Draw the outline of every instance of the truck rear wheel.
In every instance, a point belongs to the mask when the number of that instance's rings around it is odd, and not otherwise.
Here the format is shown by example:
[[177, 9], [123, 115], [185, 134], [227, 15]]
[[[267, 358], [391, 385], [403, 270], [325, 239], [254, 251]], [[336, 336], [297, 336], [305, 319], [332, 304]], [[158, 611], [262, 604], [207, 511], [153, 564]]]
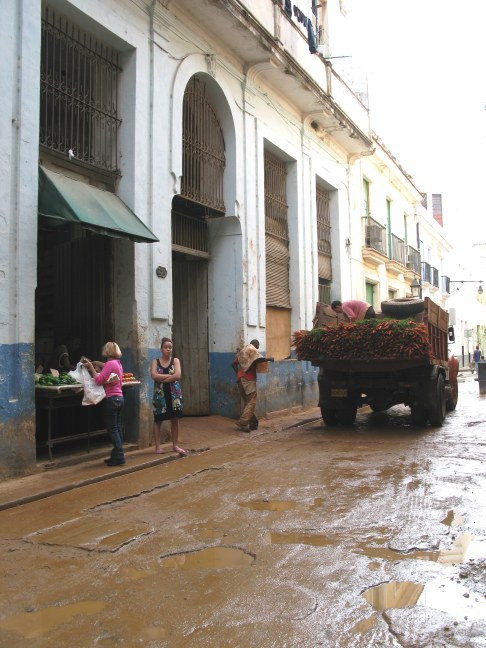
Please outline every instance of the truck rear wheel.
[[338, 424], [337, 410], [332, 408], [321, 407], [321, 412], [322, 418], [325, 424], [329, 426], [334, 426]]
[[337, 410], [337, 417], [340, 424], [346, 426], [353, 425], [355, 421], [357, 412], [357, 405], [353, 406], [350, 406], [344, 409]]
[[452, 355], [448, 362], [449, 372], [449, 380], [450, 388], [448, 391], [448, 397], [446, 401], [446, 410], [451, 411], [455, 410], [457, 405], [458, 399], [458, 382], [457, 378], [458, 372], [458, 360]]
[[440, 372], [436, 377], [432, 377], [429, 387], [428, 402], [427, 411], [430, 424], [434, 426], [441, 426], [445, 418], [446, 414], [445, 383], [444, 377]]
[[458, 399], [458, 394], [457, 381], [455, 386], [454, 387], [451, 383], [450, 395], [448, 399], [446, 401], [446, 411], [450, 412], [451, 411], [455, 410], [457, 405]]

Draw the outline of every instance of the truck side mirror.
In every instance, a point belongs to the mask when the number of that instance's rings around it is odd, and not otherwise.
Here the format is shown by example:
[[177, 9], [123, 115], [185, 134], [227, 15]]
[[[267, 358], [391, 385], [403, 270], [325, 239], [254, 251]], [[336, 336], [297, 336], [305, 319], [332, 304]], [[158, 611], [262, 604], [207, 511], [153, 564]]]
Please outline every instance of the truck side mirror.
[[454, 326], [450, 326], [448, 329], [448, 339], [450, 342], [454, 342], [455, 340]]

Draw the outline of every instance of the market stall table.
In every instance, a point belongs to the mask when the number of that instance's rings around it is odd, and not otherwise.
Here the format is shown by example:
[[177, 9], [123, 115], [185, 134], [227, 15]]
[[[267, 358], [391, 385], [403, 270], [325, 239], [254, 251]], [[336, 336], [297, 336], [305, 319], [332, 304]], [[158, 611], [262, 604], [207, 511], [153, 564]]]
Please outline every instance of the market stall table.
[[[98, 436], [107, 433], [106, 429], [95, 430], [91, 430], [91, 416], [92, 406], [83, 406], [82, 403], [84, 391], [82, 384], [58, 385], [39, 385], [37, 384], [35, 388], [36, 394], [36, 402], [39, 407], [47, 411], [47, 441], [39, 445], [47, 446], [50, 460], [53, 461], [52, 450], [54, 445], [83, 438], [87, 438], [87, 451], [90, 452], [90, 442], [92, 437]], [[64, 408], [76, 408], [82, 407], [88, 411], [87, 431], [84, 432], [56, 437], [52, 437], [52, 428], [53, 410]], [[123, 389], [132, 387], [141, 384], [140, 381], [134, 380], [121, 383]]]

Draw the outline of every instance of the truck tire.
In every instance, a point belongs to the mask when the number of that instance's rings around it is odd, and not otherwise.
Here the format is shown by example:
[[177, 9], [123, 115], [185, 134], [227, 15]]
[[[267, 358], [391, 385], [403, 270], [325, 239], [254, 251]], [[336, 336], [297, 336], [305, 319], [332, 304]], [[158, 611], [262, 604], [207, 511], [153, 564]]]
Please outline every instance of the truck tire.
[[322, 418], [324, 422], [327, 426], [335, 426], [338, 424], [337, 411], [336, 409], [321, 407], [321, 412]]
[[429, 386], [427, 410], [429, 421], [432, 426], [441, 426], [446, 416], [445, 382], [443, 374], [441, 372], [436, 376], [432, 376]]
[[399, 298], [381, 302], [382, 313], [390, 317], [398, 319], [411, 317], [424, 311], [424, 300], [417, 298]]
[[353, 406], [350, 406], [344, 409], [337, 409], [337, 415], [338, 421], [340, 425], [347, 426], [353, 425], [356, 419], [357, 409], [357, 405]]
[[446, 410], [451, 411], [455, 410], [457, 405], [458, 399], [458, 380], [457, 380], [459, 364], [458, 360], [452, 355], [448, 362], [449, 374], [449, 380], [450, 390], [448, 390], [448, 397], [446, 401]]
[[449, 412], [455, 410], [457, 405], [458, 399], [458, 393], [457, 388], [455, 389], [451, 389], [451, 396], [450, 398], [446, 400], [446, 411]]

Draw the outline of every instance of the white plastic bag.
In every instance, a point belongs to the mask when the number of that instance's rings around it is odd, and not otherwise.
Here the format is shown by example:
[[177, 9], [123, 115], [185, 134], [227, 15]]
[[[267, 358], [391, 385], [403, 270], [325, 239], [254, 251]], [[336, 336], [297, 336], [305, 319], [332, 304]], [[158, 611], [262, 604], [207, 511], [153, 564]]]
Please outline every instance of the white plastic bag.
[[82, 405], [95, 405], [105, 398], [105, 391], [102, 385], [97, 385], [95, 381], [86, 368], [78, 362], [78, 367], [81, 366], [81, 380], [84, 390]]
[[68, 371], [68, 375], [75, 379], [78, 382], [82, 384], [83, 382], [83, 378], [82, 373], [83, 365], [79, 362], [78, 362], [75, 370]]

